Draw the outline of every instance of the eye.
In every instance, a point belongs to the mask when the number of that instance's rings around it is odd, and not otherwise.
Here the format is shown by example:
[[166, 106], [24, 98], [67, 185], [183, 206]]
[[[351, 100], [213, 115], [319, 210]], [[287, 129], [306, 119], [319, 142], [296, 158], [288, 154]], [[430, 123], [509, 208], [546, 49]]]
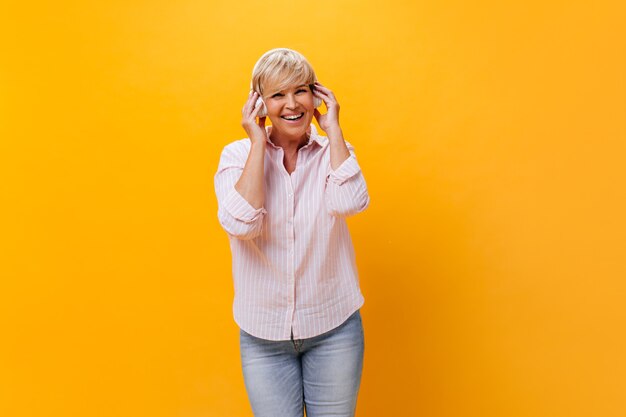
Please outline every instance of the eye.
[[281, 97], [284, 95], [281, 93], [275, 93], [275, 94], [270, 97], [272, 98], [276, 98]]
[[305, 89], [298, 89], [296, 92], [296, 94], [301, 93], [305, 93], [308, 91]]

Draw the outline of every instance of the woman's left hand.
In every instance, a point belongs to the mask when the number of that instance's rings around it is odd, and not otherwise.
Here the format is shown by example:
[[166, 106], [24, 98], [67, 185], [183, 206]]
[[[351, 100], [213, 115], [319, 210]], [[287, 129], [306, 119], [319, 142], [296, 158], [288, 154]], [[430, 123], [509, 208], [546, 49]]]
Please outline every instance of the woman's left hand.
[[327, 114], [321, 114], [317, 108], [313, 111], [320, 127], [326, 132], [332, 131], [340, 128], [339, 123], [339, 109], [340, 107], [334, 95], [331, 90], [321, 85], [319, 82], [315, 82], [314, 87], [314, 95], [315, 95], [323, 100], [327, 108]]

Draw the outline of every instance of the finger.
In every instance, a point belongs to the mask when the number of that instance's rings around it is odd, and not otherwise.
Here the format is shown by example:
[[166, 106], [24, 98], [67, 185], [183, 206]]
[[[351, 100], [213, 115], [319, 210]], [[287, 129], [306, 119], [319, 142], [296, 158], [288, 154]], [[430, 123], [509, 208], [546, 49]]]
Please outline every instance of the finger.
[[314, 92], [316, 96], [317, 96], [325, 101], [329, 101], [331, 98], [329, 95], [319, 90], [315, 90]]
[[250, 112], [253, 108], [253, 104], [257, 93], [253, 91], [251, 91], [244, 105], [242, 110], [242, 114], [246, 115], [250, 113]]
[[332, 97], [326, 94], [320, 92], [317, 96], [322, 99], [323, 103], [325, 104], [327, 108], [333, 107], [338, 105], [337, 101]]
[[333, 98], [334, 97], [332, 93], [329, 89], [324, 88], [324, 89], [316, 87], [314, 91], [316, 93], [322, 96]]
[[253, 91], [251, 95], [250, 95], [248, 99], [247, 104], [249, 103], [252, 109], [256, 105], [256, 101], [259, 99], [260, 95], [255, 91]]
[[250, 116], [255, 117], [256, 117], [263, 105], [263, 104], [262, 100], [259, 100], [259, 101], [255, 103], [254, 107], [251, 112]]
[[318, 109], [316, 109], [318, 108], [314, 109], [314, 115], [319, 125], [320, 119], [321, 115], [322, 116]]
[[328, 89], [325, 89], [327, 90], [323, 92], [324, 94], [333, 100], [335, 100], [335, 97], [332, 91]]
[[336, 100], [333, 92], [329, 89], [316, 82], [315, 87], [316, 85], [316, 90], [318, 90], [322, 93], [327, 95], [329, 97], [334, 100]]
[[326, 93], [322, 91], [316, 90], [315, 90], [315, 94], [316, 94], [321, 97], [331, 97]]
[[317, 81], [315, 84], [315, 87], [321, 90], [324, 90], [330, 92], [331, 90], [321, 84]]

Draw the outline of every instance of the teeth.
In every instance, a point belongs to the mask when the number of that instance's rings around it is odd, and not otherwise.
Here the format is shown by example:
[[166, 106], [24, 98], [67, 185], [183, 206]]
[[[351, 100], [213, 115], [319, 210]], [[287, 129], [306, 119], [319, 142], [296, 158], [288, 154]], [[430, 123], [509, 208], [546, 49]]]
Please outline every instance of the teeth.
[[303, 115], [301, 114], [299, 115], [288, 116], [284, 116], [282, 117], [288, 120], [294, 120], [298, 119]]

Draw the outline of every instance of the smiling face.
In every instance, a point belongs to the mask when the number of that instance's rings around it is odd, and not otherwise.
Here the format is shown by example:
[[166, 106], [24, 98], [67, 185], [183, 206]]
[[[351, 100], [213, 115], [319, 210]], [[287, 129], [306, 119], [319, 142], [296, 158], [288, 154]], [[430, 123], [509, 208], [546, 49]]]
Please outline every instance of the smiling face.
[[293, 50], [284, 48], [277, 48], [264, 53], [254, 66], [252, 74], [251, 86], [264, 100], [267, 110], [267, 114], [272, 124], [271, 139], [281, 141], [300, 141], [304, 139], [313, 117], [314, 96], [309, 86], [317, 80], [312, 67], [303, 55]]
[[314, 96], [309, 86], [305, 84], [289, 86], [280, 89], [273, 89], [271, 86], [263, 90], [267, 92], [264, 97], [264, 101], [267, 108], [267, 115], [272, 123], [272, 136], [278, 136], [293, 140], [300, 140], [305, 136], [314, 115]]

